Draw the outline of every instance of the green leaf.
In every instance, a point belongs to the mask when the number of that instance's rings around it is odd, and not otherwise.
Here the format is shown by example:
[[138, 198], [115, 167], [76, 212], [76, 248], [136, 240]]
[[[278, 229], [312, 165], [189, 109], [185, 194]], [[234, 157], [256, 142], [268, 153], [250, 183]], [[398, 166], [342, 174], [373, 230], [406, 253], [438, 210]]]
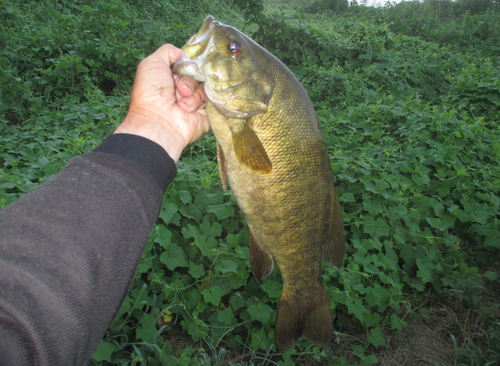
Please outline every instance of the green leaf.
[[267, 305], [262, 303], [258, 303], [257, 305], [250, 305], [247, 310], [252, 320], [257, 320], [264, 324], [268, 324], [272, 310], [272, 308]]
[[268, 294], [270, 298], [272, 298], [276, 299], [280, 297], [282, 292], [282, 283], [274, 280], [267, 280], [261, 284], [260, 287]]
[[235, 261], [231, 260], [224, 260], [222, 261], [217, 263], [215, 267], [216, 271], [220, 271], [223, 274], [232, 273], [236, 273], [237, 271], [237, 264]]
[[112, 361], [112, 353], [116, 350], [117, 346], [116, 344], [102, 340], [101, 340], [99, 344], [92, 357], [93, 360], [97, 362], [106, 361]]
[[386, 346], [386, 343], [384, 338], [383, 333], [380, 329], [372, 329], [369, 335], [368, 336], [368, 340], [371, 344], [377, 348], [380, 346]]
[[203, 299], [204, 297], [205, 302], [209, 302], [218, 307], [220, 305], [221, 299], [225, 294], [225, 292], [219, 287], [221, 286], [213, 286], [209, 289], [206, 289], [202, 291]]
[[[364, 317], [368, 310], [366, 308], [363, 303], [361, 299], [357, 298], [351, 299], [353, 298], [349, 299], [346, 299], [346, 305], [347, 305], [349, 314], [354, 314], [357, 319], [363, 324], [364, 324]], [[347, 301], [351, 303], [347, 304]]]
[[229, 302], [233, 309], [235, 311], [245, 306], [245, 301], [240, 293], [241, 292], [238, 292], [232, 296]]
[[231, 308], [228, 308], [217, 312], [219, 313], [218, 314], [217, 320], [227, 326], [231, 326], [236, 325], [237, 321], [235, 317]]
[[185, 204], [191, 203], [192, 201], [192, 197], [189, 191], [184, 190], [177, 192], [179, 193], [179, 197], [181, 201]]
[[354, 199], [354, 194], [349, 192], [346, 192], [342, 194], [339, 199], [342, 203], [356, 202], [355, 197]]
[[160, 246], [166, 249], [171, 244], [172, 232], [162, 225], [160, 225], [156, 227], [156, 234], [153, 240], [156, 243], [160, 244]]
[[183, 293], [183, 295], [187, 309], [192, 309], [196, 307], [199, 303], [201, 299], [201, 293], [200, 293], [198, 288], [193, 288]]
[[158, 330], [156, 326], [157, 322], [155, 317], [149, 314], [144, 314], [140, 322], [141, 325], [137, 328], [136, 333], [136, 337], [141, 340], [147, 342], [153, 339], [156, 334]]
[[166, 202], [163, 206], [159, 216], [166, 224], [170, 223], [170, 221], [173, 217], [176, 212], [178, 212], [178, 207], [174, 204], [170, 202]]
[[424, 284], [433, 281], [433, 273], [435, 265], [429, 260], [423, 259], [425, 260], [419, 259], [418, 258], [416, 262], [419, 269], [417, 272], [417, 276], [421, 278]]
[[193, 277], [197, 279], [205, 275], [205, 271], [202, 263], [198, 265], [197, 266], [194, 262], [190, 261], [188, 273]]
[[203, 235], [198, 235], [195, 240], [195, 244], [199, 247], [201, 251], [203, 256], [207, 257], [211, 255], [212, 254], [212, 250], [216, 248], [217, 246], [217, 241], [212, 237], [208, 238], [208, 239]]
[[170, 245], [166, 249], [160, 256], [160, 261], [166, 265], [168, 269], [173, 270], [178, 267], [189, 267], [189, 263], [187, 261], [185, 257], [185, 252], [178, 245], [174, 243], [170, 243]]
[[395, 314], [393, 313], [390, 318], [391, 320], [391, 328], [400, 332], [406, 327], [407, 323], [401, 319]]
[[230, 234], [227, 235], [226, 240], [230, 248], [235, 248], [241, 246], [244, 237], [242, 233], [239, 233], [235, 235], [230, 233]]
[[485, 238], [483, 246], [488, 247], [496, 248], [500, 249], [500, 233], [496, 232], [493, 233]]
[[188, 240], [188, 239], [195, 238], [198, 234], [199, 236], [199, 230], [197, 227], [190, 224], [188, 224], [182, 228], [181, 231], [184, 238]]
[[215, 205], [211, 205], [207, 207], [206, 211], [209, 212], [215, 213], [215, 214], [219, 220], [222, 220], [227, 218], [232, 217], [235, 215], [235, 211], [232, 205], [225, 203], [226, 204]]
[[203, 221], [199, 227], [200, 233], [201, 234], [208, 238], [214, 237], [220, 237], [222, 233], [222, 227], [219, 222], [215, 222], [211, 225], [209, 221]]
[[353, 349], [353, 354], [357, 356], [362, 359], [364, 359], [364, 355], [365, 349], [363, 346], [359, 345], [351, 345], [352, 351]]
[[370, 216], [366, 216], [365, 219], [364, 231], [369, 234], [372, 238], [376, 238], [380, 239], [380, 238], [385, 236], [389, 236], [390, 228], [386, 221], [379, 217], [375, 220]]
[[251, 340], [251, 345], [252, 349], [259, 350], [257, 349], [269, 350], [271, 346], [274, 342], [264, 331], [263, 326], [258, 332], [252, 331]]

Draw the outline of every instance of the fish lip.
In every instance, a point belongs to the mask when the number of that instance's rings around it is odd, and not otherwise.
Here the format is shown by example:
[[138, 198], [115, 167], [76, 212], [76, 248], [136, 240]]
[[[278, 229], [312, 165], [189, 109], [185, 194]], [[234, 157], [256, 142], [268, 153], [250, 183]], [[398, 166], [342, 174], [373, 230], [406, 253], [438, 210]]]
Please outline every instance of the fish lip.
[[201, 69], [203, 62], [204, 61], [197, 58], [195, 59], [191, 59], [183, 52], [179, 58], [175, 63], [172, 70], [175, 74], [184, 75], [193, 77], [196, 81], [203, 82], [207, 80]]
[[207, 15], [199, 31], [189, 39], [189, 41], [184, 45], [182, 54], [173, 66], [173, 72], [177, 74], [190, 76], [199, 81], [202, 82], [206, 81], [206, 77], [201, 70], [206, 57], [212, 50], [214, 41], [213, 30], [218, 22], [215, 21], [212, 15]]
[[189, 40], [184, 47], [189, 46], [193, 46], [201, 43], [207, 40], [212, 34], [216, 24], [217, 23], [212, 15], [208, 14], [205, 18], [198, 32], [194, 35]]

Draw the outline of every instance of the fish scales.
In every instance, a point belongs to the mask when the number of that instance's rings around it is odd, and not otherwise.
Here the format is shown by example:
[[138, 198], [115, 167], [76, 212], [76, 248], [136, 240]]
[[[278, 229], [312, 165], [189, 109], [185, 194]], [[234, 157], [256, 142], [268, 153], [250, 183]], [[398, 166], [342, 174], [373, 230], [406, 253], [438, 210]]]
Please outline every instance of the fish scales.
[[[180, 74], [193, 76], [204, 82], [209, 100], [206, 109], [218, 146], [219, 168], [224, 187], [226, 177], [239, 206], [247, 220], [251, 236], [250, 245], [252, 271], [259, 281], [273, 270], [273, 258], [279, 266], [284, 284], [276, 322], [275, 339], [278, 349], [284, 351], [291, 348], [301, 336], [317, 345], [328, 346], [333, 332], [333, 324], [329, 301], [321, 280], [321, 262], [322, 256], [328, 263], [340, 266], [345, 255], [342, 216], [327, 152], [317, 116], [307, 94], [295, 77], [278, 59], [234, 28], [215, 22], [209, 15], [198, 34], [184, 46], [185, 52], [173, 69]], [[219, 55], [212, 56], [206, 52], [221, 51], [228, 43], [237, 41], [253, 52], [229, 60], [236, 63], [233, 69], [229, 66], [224, 80], [224, 66]], [[198, 65], [195, 73], [185, 65], [193, 60], [186, 55], [194, 50], [195, 58], [206, 57], [205, 64], [212, 60], [213, 66]], [[248, 70], [248, 75], [239, 76], [237, 66], [251, 58], [255, 68]], [[200, 39], [205, 40], [207, 32], [215, 33], [203, 50], [195, 48]], [[242, 78], [250, 85], [247, 90], [241, 90], [245, 85]], [[196, 74], [201, 67], [205, 75]], [[245, 115], [245, 102], [250, 112]], [[225, 96], [226, 90], [230, 90], [231, 95]], [[223, 79], [222, 87], [216, 83]], [[218, 90], [220, 94], [214, 95], [214, 90]], [[254, 82], [256, 74], [259, 80]]]

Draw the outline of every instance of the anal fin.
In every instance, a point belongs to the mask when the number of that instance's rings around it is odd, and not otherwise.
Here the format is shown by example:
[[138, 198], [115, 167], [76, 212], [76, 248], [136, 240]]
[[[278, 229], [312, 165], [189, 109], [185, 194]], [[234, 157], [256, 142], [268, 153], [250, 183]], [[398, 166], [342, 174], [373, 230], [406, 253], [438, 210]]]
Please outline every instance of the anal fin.
[[249, 225], [250, 238], [250, 242], [249, 246], [251, 267], [252, 272], [256, 278], [259, 283], [262, 279], [272, 273], [274, 266], [274, 262], [272, 257], [261, 245], [256, 239]]
[[323, 244], [322, 255], [325, 262], [338, 268], [341, 268], [345, 255], [345, 238], [342, 211], [337, 193], [335, 187], [333, 189], [333, 195], [331, 211], [331, 216], [330, 227], [328, 237], [328, 241]]
[[231, 130], [233, 146], [237, 159], [244, 165], [253, 170], [262, 173], [269, 173], [272, 169], [272, 164], [261, 142], [255, 132], [246, 121], [242, 120], [237, 126]]

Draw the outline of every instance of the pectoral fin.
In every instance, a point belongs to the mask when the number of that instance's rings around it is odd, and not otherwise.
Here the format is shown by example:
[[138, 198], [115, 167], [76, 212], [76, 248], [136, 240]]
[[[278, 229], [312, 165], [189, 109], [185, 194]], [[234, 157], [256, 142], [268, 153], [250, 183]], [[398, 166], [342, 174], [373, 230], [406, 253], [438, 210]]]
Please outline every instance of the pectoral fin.
[[227, 189], [227, 168], [225, 158], [222, 149], [218, 143], [217, 145], [217, 155], [218, 167], [220, 175], [222, 186], [224, 191], [228, 190]]
[[343, 220], [341, 207], [337, 193], [334, 187], [333, 194], [331, 216], [329, 235], [329, 242], [324, 243], [322, 252], [324, 261], [329, 264], [341, 268], [345, 255], [345, 241]]
[[256, 278], [258, 282], [259, 282], [273, 271], [274, 263], [272, 256], [266, 251], [258, 241], [252, 232], [252, 231], [249, 225], [250, 238], [250, 242], [249, 246], [251, 267], [252, 272]]
[[244, 165], [255, 171], [262, 173], [269, 173], [272, 169], [272, 165], [266, 152], [261, 142], [254, 131], [245, 120], [240, 122], [236, 128], [231, 129], [233, 146], [237, 159]]

